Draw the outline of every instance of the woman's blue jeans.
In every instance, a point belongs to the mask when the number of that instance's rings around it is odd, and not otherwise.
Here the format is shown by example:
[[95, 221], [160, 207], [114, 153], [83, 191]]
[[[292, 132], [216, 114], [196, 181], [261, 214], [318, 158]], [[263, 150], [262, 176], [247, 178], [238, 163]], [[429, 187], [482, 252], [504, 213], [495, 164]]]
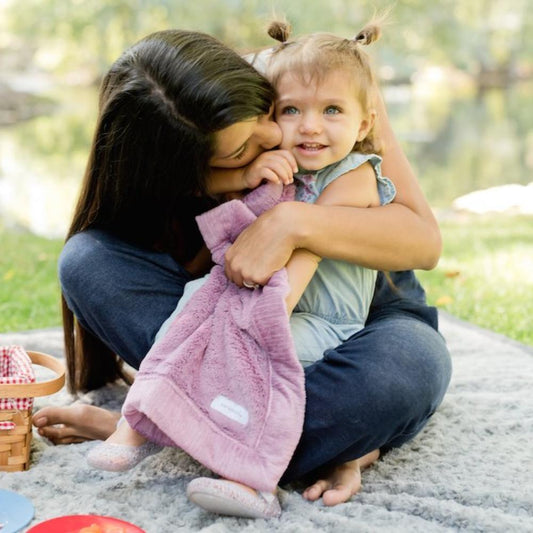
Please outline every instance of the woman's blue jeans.
[[[370, 315], [365, 328], [336, 348], [325, 352], [322, 359], [305, 369], [306, 383], [306, 412], [302, 437], [281, 483], [314, 476], [322, 468], [336, 465], [362, 456], [376, 449], [386, 450], [399, 446], [414, 437], [424, 426], [442, 401], [451, 376], [451, 360], [443, 338], [437, 332], [437, 310], [426, 305], [424, 292], [411, 271], [390, 273], [396, 287], [391, 287], [383, 275], [379, 275]], [[89, 230], [72, 237], [66, 244], [60, 257], [59, 272], [61, 287], [68, 305], [81, 324], [133, 367], [137, 368], [149, 349], [160, 326], [175, 308], [190, 275], [168, 255], [141, 249], [99, 230]]]

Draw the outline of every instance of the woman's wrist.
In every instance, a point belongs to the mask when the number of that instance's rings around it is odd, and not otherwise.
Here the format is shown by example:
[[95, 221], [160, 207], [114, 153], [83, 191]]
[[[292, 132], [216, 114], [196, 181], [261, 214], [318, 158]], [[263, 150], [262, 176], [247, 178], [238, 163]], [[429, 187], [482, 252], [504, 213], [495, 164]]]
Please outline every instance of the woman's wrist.
[[311, 230], [308, 223], [308, 212], [311, 205], [303, 202], [293, 201], [289, 201], [280, 203], [271, 210], [274, 217], [276, 227], [285, 234], [288, 245], [294, 250], [301, 248], [308, 248], [311, 244]]

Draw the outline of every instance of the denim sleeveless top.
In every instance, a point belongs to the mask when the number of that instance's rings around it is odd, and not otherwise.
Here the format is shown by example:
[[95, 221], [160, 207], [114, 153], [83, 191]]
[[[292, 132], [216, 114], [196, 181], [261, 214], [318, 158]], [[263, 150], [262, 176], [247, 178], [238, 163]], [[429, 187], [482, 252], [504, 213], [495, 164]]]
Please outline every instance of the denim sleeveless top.
[[[348, 262], [325, 258], [320, 262], [317, 270], [298, 303], [290, 319], [292, 332], [298, 355], [303, 364], [309, 364], [321, 358], [324, 350], [335, 347], [364, 327], [374, 292], [377, 272]], [[314, 203], [326, 187], [337, 178], [367, 162], [373, 166], [376, 176], [378, 191], [381, 205], [388, 204], [394, 199], [396, 192], [393, 182], [381, 175], [381, 157], [374, 154], [364, 154], [353, 152], [341, 161], [315, 172], [301, 172], [295, 175], [296, 191], [296, 199], [309, 203]]]

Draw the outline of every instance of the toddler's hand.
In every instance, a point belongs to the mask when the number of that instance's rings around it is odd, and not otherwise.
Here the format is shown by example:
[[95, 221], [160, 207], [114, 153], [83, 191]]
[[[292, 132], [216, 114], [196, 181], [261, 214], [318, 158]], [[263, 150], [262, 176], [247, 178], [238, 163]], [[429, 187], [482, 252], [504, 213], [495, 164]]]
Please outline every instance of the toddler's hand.
[[246, 168], [243, 175], [244, 188], [253, 189], [260, 185], [263, 180], [266, 180], [275, 183], [289, 184], [293, 182], [293, 175], [298, 169], [296, 161], [292, 153], [287, 150], [276, 150], [265, 152], [261, 154], [251, 163]]

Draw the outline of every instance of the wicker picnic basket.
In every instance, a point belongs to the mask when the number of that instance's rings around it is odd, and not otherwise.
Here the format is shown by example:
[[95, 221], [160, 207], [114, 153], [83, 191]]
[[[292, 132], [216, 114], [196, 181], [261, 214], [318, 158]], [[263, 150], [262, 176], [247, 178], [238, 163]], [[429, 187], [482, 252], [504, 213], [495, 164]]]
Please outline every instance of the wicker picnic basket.
[[[10, 409], [0, 409], [0, 427], [5, 428], [0, 430], [0, 471], [9, 472], [27, 470], [30, 464], [30, 451], [32, 435], [31, 417], [32, 413], [32, 401], [28, 401], [29, 408], [24, 409], [16, 408]], [[14, 383], [10, 384], [0, 383], [0, 399], [9, 398], [15, 401], [19, 399], [24, 400], [51, 394], [60, 390], [65, 383], [65, 369], [63, 364], [55, 358], [44, 353], [27, 351], [27, 354], [33, 364], [45, 367], [55, 372], [57, 376], [51, 379], [37, 382], [20, 384]]]

